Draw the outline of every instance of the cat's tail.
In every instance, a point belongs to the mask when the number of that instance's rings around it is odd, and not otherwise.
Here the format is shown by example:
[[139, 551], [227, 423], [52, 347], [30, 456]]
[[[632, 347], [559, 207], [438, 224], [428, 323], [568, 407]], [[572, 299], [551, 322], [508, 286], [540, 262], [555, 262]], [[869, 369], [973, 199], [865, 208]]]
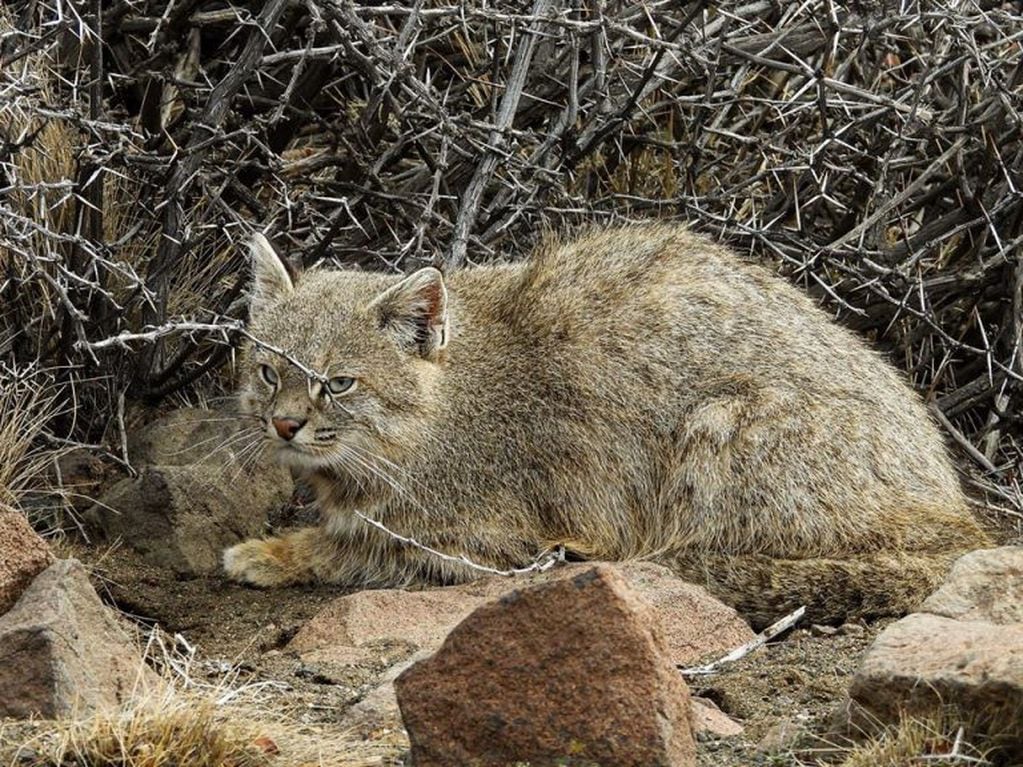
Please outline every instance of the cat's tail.
[[679, 561], [675, 569], [686, 579], [705, 585], [713, 595], [736, 608], [758, 631], [802, 606], [807, 608], [805, 622], [836, 625], [853, 619], [904, 615], [914, 610], [941, 582], [961, 551], [936, 554], [913, 552], [878, 552], [847, 558], [778, 559], [762, 555], [706, 555], [697, 560]]

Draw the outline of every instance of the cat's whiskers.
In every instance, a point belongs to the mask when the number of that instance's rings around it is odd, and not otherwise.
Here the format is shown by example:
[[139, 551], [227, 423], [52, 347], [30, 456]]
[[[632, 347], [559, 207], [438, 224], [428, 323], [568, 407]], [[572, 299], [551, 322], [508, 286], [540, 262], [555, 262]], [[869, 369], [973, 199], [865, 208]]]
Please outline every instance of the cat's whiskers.
[[333, 454], [338, 455], [345, 455], [351, 463], [362, 468], [381, 481], [402, 497], [420, 507], [418, 500], [395, 478], [379, 467], [375, 465], [357, 452], [354, 445], [338, 445], [342, 449]]
[[404, 467], [379, 454], [373, 452], [367, 448], [350, 442], [347, 446], [363, 456], [366, 459], [377, 462], [390, 469], [392, 473], [397, 474], [400, 479], [407, 483], [414, 484], [422, 487], [421, 483]]
[[265, 441], [262, 434], [256, 434], [250, 441], [237, 450], [235, 454], [235, 460], [236, 468], [231, 477], [232, 481], [236, 480], [240, 476], [242, 472], [249, 473], [255, 466], [262, 452]]
[[358, 466], [353, 464], [352, 462], [344, 463], [345, 454], [334, 453], [332, 456], [338, 460], [331, 462], [332, 467], [348, 476], [352, 478], [361, 492], [365, 494], [369, 492], [368, 484], [364, 483], [361, 472], [357, 471]]
[[[260, 436], [260, 431], [250, 426], [224, 437], [214, 448], [197, 460], [197, 462], [203, 462], [207, 461], [220, 451], [227, 450], [234, 447], [240, 443], [245, 442], [255, 436]], [[197, 448], [219, 439], [219, 434], [197, 442], [192, 445], [177, 452], [183, 453], [190, 448]]]

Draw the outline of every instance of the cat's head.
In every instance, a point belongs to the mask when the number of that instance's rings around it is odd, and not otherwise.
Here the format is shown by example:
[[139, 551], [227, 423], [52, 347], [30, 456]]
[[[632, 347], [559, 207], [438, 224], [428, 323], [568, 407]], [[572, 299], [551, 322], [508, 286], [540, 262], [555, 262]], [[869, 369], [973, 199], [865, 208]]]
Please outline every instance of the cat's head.
[[393, 460], [416, 444], [436, 402], [436, 387], [448, 335], [448, 296], [440, 271], [426, 267], [404, 278], [374, 273], [313, 269], [294, 278], [268, 240], [257, 233], [250, 244], [254, 278], [250, 292], [251, 342], [244, 357], [246, 381], [241, 394], [242, 409], [259, 418], [265, 436], [283, 463], [302, 470], [333, 469], [372, 475], [376, 460]]

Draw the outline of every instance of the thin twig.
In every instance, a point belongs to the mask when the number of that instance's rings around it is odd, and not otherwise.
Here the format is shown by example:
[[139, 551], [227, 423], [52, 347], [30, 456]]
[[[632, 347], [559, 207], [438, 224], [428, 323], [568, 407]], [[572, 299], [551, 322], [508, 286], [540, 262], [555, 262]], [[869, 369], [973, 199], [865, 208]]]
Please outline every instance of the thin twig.
[[679, 667], [682, 674], [689, 676], [700, 676], [718, 673], [723, 666], [741, 659], [764, 645], [776, 636], [789, 629], [801, 620], [806, 611], [806, 607], [802, 606], [765, 629], [750, 641], [738, 647], [719, 659], [707, 665], [685, 668]]
[[451, 555], [428, 546], [410, 537], [403, 536], [391, 530], [378, 521], [374, 520], [356, 509], [354, 514], [368, 524], [400, 542], [418, 549], [444, 561], [463, 565], [473, 570], [486, 574], [510, 577], [538, 572], [544, 572], [565, 561], [565, 552], [564, 547], [559, 546], [552, 551], [545, 552], [533, 564], [522, 568], [498, 569], [474, 562], [465, 555]]

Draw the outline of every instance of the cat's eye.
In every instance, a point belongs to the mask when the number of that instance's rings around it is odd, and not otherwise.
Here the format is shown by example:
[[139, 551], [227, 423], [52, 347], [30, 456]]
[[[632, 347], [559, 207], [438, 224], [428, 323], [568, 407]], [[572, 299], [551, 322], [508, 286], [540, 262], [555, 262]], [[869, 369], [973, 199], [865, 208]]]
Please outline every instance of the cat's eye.
[[259, 370], [260, 376], [266, 384], [275, 388], [279, 380], [278, 374], [271, 365], [261, 364]]
[[332, 395], [340, 395], [350, 391], [355, 387], [356, 381], [353, 377], [333, 377], [327, 382], [326, 389]]

